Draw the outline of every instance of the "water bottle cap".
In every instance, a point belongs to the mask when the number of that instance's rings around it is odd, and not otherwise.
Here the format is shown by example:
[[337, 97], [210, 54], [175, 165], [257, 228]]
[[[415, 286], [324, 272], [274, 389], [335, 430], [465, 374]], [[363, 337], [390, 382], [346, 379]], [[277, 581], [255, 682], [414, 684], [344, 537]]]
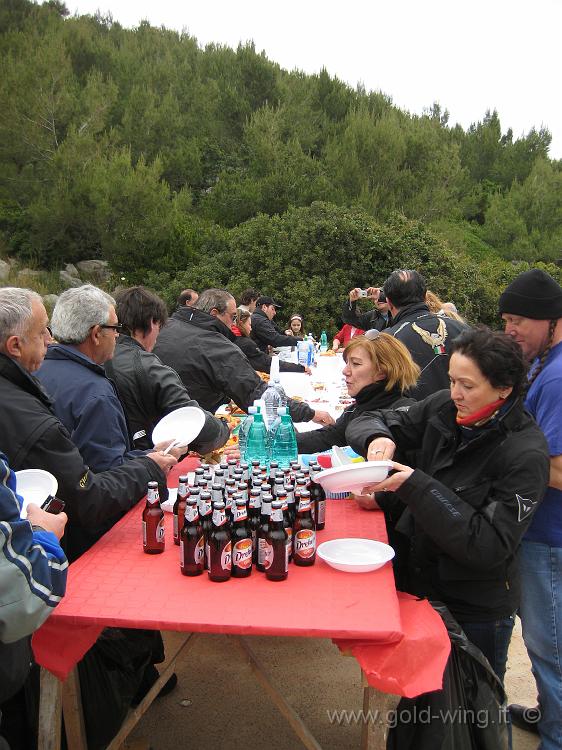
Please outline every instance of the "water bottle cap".
[[279, 407], [277, 407], [277, 413], [279, 416], [283, 416], [287, 414], [287, 407], [281, 406]]
[[258, 410], [256, 405], [252, 406], [251, 405], [248, 409], [248, 414], [256, 414]]

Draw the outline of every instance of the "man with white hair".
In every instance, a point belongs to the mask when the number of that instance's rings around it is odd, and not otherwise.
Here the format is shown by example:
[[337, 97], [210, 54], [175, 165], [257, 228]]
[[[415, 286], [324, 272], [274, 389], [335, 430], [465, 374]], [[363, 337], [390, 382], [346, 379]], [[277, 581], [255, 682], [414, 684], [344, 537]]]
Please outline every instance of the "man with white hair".
[[71, 439], [67, 430], [54, 413], [51, 400], [33, 374], [41, 366], [51, 339], [46, 311], [40, 296], [31, 290], [16, 288], [0, 288], [0, 402], [2, 406], [2, 432], [0, 436], [0, 448], [7, 456], [12, 469], [40, 468], [51, 472], [58, 480], [58, 497], [65, 501], [69, 520], [65, 537], [65, 549], [70, 560], [75, 559], [87, 549], [95, 539], [94, 529], [112, 525], [145, 495], [148, 481], [157, 481], [164, 485], [166, 474], [177, 459], [169, 455], [140, 456], [108, 471], [94, 473], [86, 463]]
[[103, 368], [104, 363], [112, 358], [120, 328], [115, 309], [115, 300], [109, 295], [91, 284], [69, 289], [61, 294], [51, 315], [51, 330], [57, 343], [49, 346], [45, 359], [36, 375], [53, 401], [55, 412], [68, 430], [73, 441], [90, 467], [95, 471], [102, 471], [121, 465], [127, 457], [132, 457], [126, 418], [115, 387]]

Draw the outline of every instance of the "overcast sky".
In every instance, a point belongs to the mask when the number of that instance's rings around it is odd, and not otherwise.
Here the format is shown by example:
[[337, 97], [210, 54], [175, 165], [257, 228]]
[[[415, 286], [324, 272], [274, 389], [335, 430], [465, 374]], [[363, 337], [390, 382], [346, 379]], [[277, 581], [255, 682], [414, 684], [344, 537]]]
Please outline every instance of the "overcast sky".
[[515, 138], [545, 125], [552, 134], [551, 158], [562, 159], [562, 42], [562, 0], [385, 0], [286, 0], [274, 3], [261, 0], [65, 0], [71, 13], [109, 13], [125, 27], [134, 27], [144, 18], [153, 25], [187, 31], [203, 46], [211, 41], [236, 47], [239, 41], [253, 40], [258, 51], [264, 50], [268, 58], [291, 70], [296, 68], [312, 74], [323, 68], [353, 86], [360, 82], [369, 90], [382, 90], [396, 105], [413, 113], [421, 113], [435, 101], [450, 112], [450, 124], [460, 123], [464, 128], [482, 119], [487, 109], [498, 109], [503, 133], [511, 126]]

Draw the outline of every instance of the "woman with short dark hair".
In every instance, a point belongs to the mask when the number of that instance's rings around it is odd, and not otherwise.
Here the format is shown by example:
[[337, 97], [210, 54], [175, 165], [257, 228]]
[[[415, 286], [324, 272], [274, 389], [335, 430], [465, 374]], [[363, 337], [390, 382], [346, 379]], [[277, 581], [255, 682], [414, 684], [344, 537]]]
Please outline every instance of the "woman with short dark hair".
[[455, 339], [449, 365], [450, 391], [440, 391], [404, 410], [369, 412], [350, 422], [346, 435], [352, 447], [370, 460], [393, 459], [396, 448], [409, 457], [409, 465], [393, 462], [393, 472], [382, 482], [368, 489], [374, 492], [389, 492], [404, 505], [395, 529], [409, 538], [409, 558], [401, 560], [402, 585], [408, 592], [445, 603], [471, 640], [484, 653], [499, 678], [503, 680], [509, 643], [520, 595], [518, 556], [521, 539], [547, 486], [549, 475], [548, 450], [544, 436], [530, 415], [523, 409], [522, 398], [526, 367], [521, 349], [512, 338], [483, 327], [464, 331]]

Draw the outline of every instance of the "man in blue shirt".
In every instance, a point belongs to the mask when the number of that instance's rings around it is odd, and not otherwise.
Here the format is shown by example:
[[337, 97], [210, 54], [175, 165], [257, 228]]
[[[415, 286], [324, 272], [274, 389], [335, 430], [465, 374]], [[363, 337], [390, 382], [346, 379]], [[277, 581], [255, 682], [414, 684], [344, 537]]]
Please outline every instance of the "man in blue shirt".
[[499, 310], [505, 323], [506, 333], [514, 337], [531, 363], [528, 389], [525, 404], [545, 434], [550, 451], [550, 482], [542, 502], [537, 509], [522, 543], [521, 566], [522, 595], [520, 612], [524, 638], [537, 684], [539, 701], [537, 710], [515, 705], [510, 707], [513, 723], [531, 730], [538, 725], [542, 750], [559, 750], [562, 746], [562, 287], [547, 273], [537, 268], [521, 273], [506, 289], [499, 300]]

